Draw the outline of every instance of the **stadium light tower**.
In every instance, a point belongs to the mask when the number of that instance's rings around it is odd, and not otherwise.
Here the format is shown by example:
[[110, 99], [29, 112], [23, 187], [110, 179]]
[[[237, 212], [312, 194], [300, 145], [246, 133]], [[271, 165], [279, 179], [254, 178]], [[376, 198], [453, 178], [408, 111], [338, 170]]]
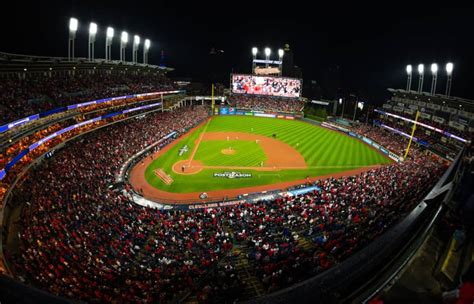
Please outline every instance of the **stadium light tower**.
[[452, 78], [453, 66], [454, 68], [453, 63], [450, 62], [446, 64], [447, 80], [446, 91], [445, 95], [448, 96], [450, 96], [451, 90]]
[[284, 50], [283, 49], [279, 49], [278, 51], [279, 59], [279, 74], [281, 77], [282, 73], [282, 63], [284, 54]]
[[406, 90], [408, 93], [411, 89], [412, 75], [412, 65], [410, 64], [406, 66], [407, 78], [407, 83]]
[[419, 64], [418, 66], [419, 80], [418, 89], [418, 93], [422, 93], [423, 86], [424, 70], [424, 66], [423, 64]]
[[78, 27], [78, 19], [74, 18], [70, 18], [69, 23], [69, 31], [68, 50], [68, 59], [69, 61], [74, 60], [74, 42], [76, 34]]
[[105, 59], [106, 61], [110, 61], [111, 59], [111, 47], [114, 34], [114, 30], [112, 27], [108, 27], [106, 33], [106, 42], [105, 55]]
[[94, 59], [94, 45], [97, 32], [97, 24], [93, 22], [91, 22], [89, 26], [89, 32], [88, 51], [88, 59], [89, 61], [93, 61]]
[[253, 47], [252, 50], [252, 54], [254, 59], [255, 59], [258, 52], [258, 48], [257, 47]]
[[120, 54], [120, 61], [125, 61], [125, 51], [126, 45], [128, 42], [128, 33], [124, 31], [121, 34]]
[[342, 104], [342, 107], [341, 118], [343, 118], [344, 112], [345, 102], [343, 102], [343, 98], [340, 98], [339, 100], [339, 104]]
[[143, 51], [143, 62], [144, 64], [148, 64], [148, 52], [151, 45], [151, 43], [149, 39], [145, 39]]
[[353, 118], [353, 122], [355, 122], [355, 120], [357, 109], [358, 107], [361, 110], [363, 110], [364, 104], [364, 102], [360, 102], [356, 101], [355, 106]]
[[267, 69], [269, 65], [268, 60], [269, 62], [269, 58], [271, 54], [271, 49], [267, 47], [266, 47], [264, 51], [265, 53], [265, 58], [267, 62], [266, 63], [266, 67]]
[[132, 59], [133, 63], [137, 63], [138, 60], [137, 59], [138, 50], [140, 42], [140, 37], [137, 35], [134, 36], [133, 47], [133, 52]]
[[252, 74], [255, 73], [256, 64], [255, 62], [258, 51], [257, 47], [253, 47], [252, 50], [253, 59], [252, 62]]
[[435, 95], [437, 79], [438, 65], [435, 63], [434, 62], [431, 66], [432, 77], [431, 92], [430, 90], [431, 95]]

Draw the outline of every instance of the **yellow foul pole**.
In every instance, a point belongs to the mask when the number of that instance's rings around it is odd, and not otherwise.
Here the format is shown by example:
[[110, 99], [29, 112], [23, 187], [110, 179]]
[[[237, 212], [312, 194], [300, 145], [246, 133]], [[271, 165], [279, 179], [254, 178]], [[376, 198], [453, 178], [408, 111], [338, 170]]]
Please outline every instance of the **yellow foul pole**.
[[211, 115], [214, 115], [214, 108], [215, 104], [214, 97], [214, 84], [212, 84], [211, 89]]
[[415, 119], [415, 123], [413, 124], [412, 131], [408, 145], [404, 156], [403, 160], [405, 160], [409, 152], [409, 151], [412, 141], [416, 128], [418, 118], [419, 118], [420, 113], [421, 112], [417, 111]]

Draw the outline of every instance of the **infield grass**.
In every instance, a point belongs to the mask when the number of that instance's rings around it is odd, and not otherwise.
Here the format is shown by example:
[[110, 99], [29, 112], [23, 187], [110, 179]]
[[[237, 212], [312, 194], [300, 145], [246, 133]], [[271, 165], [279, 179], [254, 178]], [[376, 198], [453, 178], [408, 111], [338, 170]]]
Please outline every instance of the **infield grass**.
[[[199, 160], [205, 165], [214, 166], [242, 166], [253, 167], [260, 166], [260, 163], [266, 160], [266, 155], [260, 146], [255, 141], [241, 140], [210, 140], [206, 141], [202, 141], [195, 155], [194, 159]], [[223, 154], [221, 150], [231, 149], [234, 154]]]

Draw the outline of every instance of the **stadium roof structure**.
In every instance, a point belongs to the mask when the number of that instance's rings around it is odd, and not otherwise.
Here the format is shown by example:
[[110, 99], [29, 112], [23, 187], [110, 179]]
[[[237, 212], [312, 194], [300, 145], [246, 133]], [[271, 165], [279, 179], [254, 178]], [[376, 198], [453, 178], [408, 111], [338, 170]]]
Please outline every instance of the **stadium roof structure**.
[[12, 73], [30, 71], [35, 72], [41, 72], [53, 70], [57, 71], [82, 70], [90, 70], [95, 69], [104, 70], [111, 69], [116, 70], [162, 72], [166, 73], [175, 70], [172, 68], [140, 63], [127, 62], [116, 60], [107, 61], [104, 59], [95, 59], [91, 61], [86, 58], [75, 58], [74, 60], [70, 60], [66, 57], [59, 57], [37, 56], [16, 54], [0, 52], [0, 73]]
[[387, 90], [391, 93], [398, 96], [403, 95], [401, 96], [407, 97], [408, 94], [412, 99], [418, 99], [421, 101], [442, 105], [445, 104], [455, 108], [462, 108], [463, 111], [467, 111], [473, 113], [474, 113], [474, 100], [467, 99], [458, 97], [448, 96], [442, 94], [438, 94], [432, 95], [428, 92], [423, 92], [419, 93], [415, 91], [407, 91], [402, 89], [398, 89], [388, 88]]

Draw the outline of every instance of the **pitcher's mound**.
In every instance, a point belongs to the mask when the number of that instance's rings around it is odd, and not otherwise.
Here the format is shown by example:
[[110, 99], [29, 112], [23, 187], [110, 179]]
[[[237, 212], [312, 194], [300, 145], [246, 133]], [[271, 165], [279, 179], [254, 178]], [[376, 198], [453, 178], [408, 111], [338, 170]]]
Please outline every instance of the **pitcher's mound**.
[[237, 152], [235, 150], [231, 148], [226, 148], [228, 149], [222, 149], [221, 152], [222, 154], [227, 155], [233, 155]]

